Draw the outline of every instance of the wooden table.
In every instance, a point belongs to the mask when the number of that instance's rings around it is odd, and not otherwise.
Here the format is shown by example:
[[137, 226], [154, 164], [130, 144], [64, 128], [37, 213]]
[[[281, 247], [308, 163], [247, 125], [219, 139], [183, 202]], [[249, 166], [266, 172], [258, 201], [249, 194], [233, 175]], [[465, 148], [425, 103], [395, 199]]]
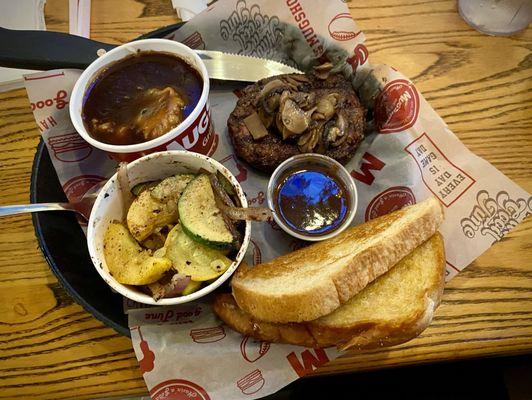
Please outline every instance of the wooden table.
[[[481, 35], [465, 24], [456, 13], [456, 1], [446, 0], [423, 2], [412, 0], [397, 2], [389, 0], [358, 0], [350, 5], [352, 13], [367, 36], [367, 43], [373, 62], [386, 62], [413, 79], [419, 89], [465, 144], [478, 155], [485, 158], [526, 190], [532, 193], [532, 30], [511, 38], [497, 38]], [[95, 319], [70, 299], [50, 271], [37, 245], [29, 215], [3, 218], [0, 230], [0, 398], [93, 398], [147, 393], [129, 338], [120, 336]], [[532, 219], [529, 218], [479, 258], [447, 286], [433, 324], [417, 339], [395, 348], [359, 353], [351, 352], [321, 369], [322, 374], [366, 370], [396, 366], [475, 357], [526, 353], [532, 351]], [[27, 203], [29, 199], [30, 171], [39, 135], [24, 89], [0, 94], [0, 204]], [[178, 21], [169, 0], [93, 0], [91, 34], [93, 39], [116, 43], [125, 42], [143, 33]], [[46, 21], [49, 30], [68, 31], [68, 0], [47, 0]]]

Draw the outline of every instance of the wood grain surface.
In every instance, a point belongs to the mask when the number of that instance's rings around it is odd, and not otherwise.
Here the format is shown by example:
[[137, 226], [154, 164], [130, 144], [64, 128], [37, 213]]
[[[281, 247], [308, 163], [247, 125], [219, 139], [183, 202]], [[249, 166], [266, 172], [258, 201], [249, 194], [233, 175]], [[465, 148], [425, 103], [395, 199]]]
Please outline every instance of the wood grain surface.
[[[468, 148], [491, 163], [528, 191], [532, 193], [532, 30], [511, 38], [488, 37], [475, 32], [458, 17], [455, 0], [358, 0], [349, 4], [352, 14], [367, 36], [367, 45], [373, 62], [386, 62], [413, 79], [420, 90]], [[129, 340], [103, 325], [70, 299], [50, 271], [37, 245], [30, 216], [2, 218], [0, 232], [0, 398], [64, 399], [143, 394], [146, 390]], [[327, 374], [473, 357], [516, 354], [532, 351], [532, 221], [530, 217], [478, 259], [446, 287], [441, 307], [437, 311], [433, 324], [417, 339], [397, 347], [360, 353], [351, 352], [319, 370], [320, 374]], [[39, 136], [25, 91], [18, 90], [0, 94], [0, 204], [29, 203], [30, 170]], [[97, 40], [118, 43], [127, 41], [143, 33], [178, 21], [169, 0], [92, 0], [91, 37]], [[48, 30], [68, 31], [68, 0], [47, 0], [45, 13]]]

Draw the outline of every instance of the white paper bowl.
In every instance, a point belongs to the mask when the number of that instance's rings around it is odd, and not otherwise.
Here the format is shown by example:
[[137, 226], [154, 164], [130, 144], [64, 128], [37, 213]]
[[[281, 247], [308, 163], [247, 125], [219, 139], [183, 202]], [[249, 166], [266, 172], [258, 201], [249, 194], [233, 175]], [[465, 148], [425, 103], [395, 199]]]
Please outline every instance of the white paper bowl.
[[[246, 221], [243, 241], [235, 260], [224, 274], [216, 280], [198, 291], [186, 296], [163, 299], [156, 301], [150, 296], [142, 292], [133, 286], [121, 284], [109, 274], [103, 251], [103, 239], [108, 226], [112, 221], [123, 220], [124, 212], [117, 180], [118, 175], [114, 174], [102, 189], [96, 200], [88, 223], [87, 238], [88, 249], [93, 263], [100, 276], [117, 292], [130, 299], [141, 303], [155, 305], [169, 305], [180, 304], [195, 300], [213, 291], [229, 278], [243, 259], [250, 240], [251, 223]], [[188, 151], [167, 151], [148, 155], [128, 164], [128, 174], [131, 187], [142, 182], [160, 179], [179, 173], [196, 173], [201, 167], [212, 172], [220, 171], [233, 185], [243, 207], [247, 207], [247, 201], [242, 188], [236, 179], [227, 168], [209, 157]]]
[[[208, 96], [210, 84], [208, 75], [205, 65], [198, 55], [190, 48], [175, 41], [164, 39], [145, 39], [123, 44], [103, 54], [89, 65], [83, 72], [76, 82], [71, 95], [69, 105], [70, 118], [76, 130], [82, 138], [96, 148], [106, 151], [111, 157], [117, 160], [131, 161], [144, 155], [159, 151], [167, 150], [182, 149], [198, 152], [204, 154], [209, 154], [213, 147], [214, 133], [209, 112]], [[126, 145], [115, 145], [101, 142], [90, 135], [83, 121], [82, 111], [87, 91], [101, 72], [117, 61], [141, 51], [159, 52], [174, 54], [188, 63], [199, 73], [203, 81], [203, 89], [199, 100], [193, 110], [180, 124], [163, 135], [151, 140], [142, 143]]]

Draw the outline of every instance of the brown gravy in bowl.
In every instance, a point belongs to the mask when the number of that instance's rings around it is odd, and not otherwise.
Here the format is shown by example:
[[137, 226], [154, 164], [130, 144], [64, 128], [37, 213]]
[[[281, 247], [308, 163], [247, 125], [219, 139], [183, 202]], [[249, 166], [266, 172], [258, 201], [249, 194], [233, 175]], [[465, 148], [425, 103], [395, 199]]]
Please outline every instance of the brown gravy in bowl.
[[105, 68], [89, 86], [85, 94], [82, 112], [82, 117], [87, 130], [91, 136], [100, 142], [117, 145], [127, 145], [145, 142], [163, 135], [177, 126], [191, 113], [200, 99], [203, 88], [203, 81], [198, 71], [181, 58], [169, 53], [144, 51], [124, 58]]

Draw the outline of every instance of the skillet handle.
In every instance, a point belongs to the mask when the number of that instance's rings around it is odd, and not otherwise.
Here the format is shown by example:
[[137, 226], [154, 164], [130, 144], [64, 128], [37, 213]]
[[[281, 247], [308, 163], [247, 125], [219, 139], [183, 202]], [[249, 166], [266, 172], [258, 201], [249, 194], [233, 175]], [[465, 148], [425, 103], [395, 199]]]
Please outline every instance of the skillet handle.
[[12, 30], [0, 27], [0, 66], [4, 67], [41, 70], [48, 70], [58, 68], [73, 68], [84, 69], [97, 58], [97, 50], [102, 49], [107, 51], [117, 46], [91, 40], [81, 37], [60, 32], [23, 30]]

